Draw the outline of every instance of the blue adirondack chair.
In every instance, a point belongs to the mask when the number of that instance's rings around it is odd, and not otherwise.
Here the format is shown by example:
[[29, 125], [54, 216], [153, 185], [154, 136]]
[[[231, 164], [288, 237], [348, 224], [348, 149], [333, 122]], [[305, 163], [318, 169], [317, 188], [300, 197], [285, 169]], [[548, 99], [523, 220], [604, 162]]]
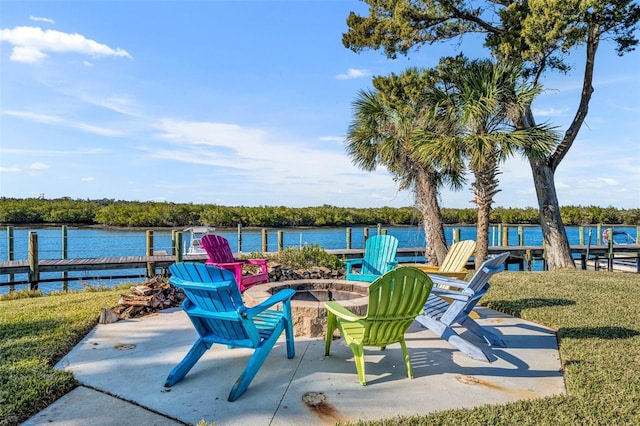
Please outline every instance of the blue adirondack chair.
[[396, 253], [398, 245], [398, 241], [395, 237], [388, 235], [376, 235], [367, 239], [365, 247], [364, 258], [356, 259], [349, 259], [345, 261], [346, 276], [346, 280], [362, 281], [371, 282], [378, 278], [385, 273], [397, 267]]
[[476, 272], [469, 282], [436, 275], [430, 275], [435, 285], [424, 307], [424, 314], [417, 317], [417, 321], [467, 355], [476, 360], [490, 361], [481, 348], [458, 335], [452, 327], [456, 323], [485, 340], [489, 345], [503, 347], [507, 346], [499, 335], [479, 325], [469, 314], [481, 298], [490, 288], [489, 279], [496, 273], [502, 270], [504, 264], [510, 253], [506, 252], [485, 261]]
[[[172, 275], [169, 282], [183, 290], [187, 298], [183, 302], [182, 307], [192, 322], [199, 336], [187, 355], [170, 373], [164, 387], [169, 387], [182, 380], [201, 357], [215, 343], [235, 347], [251, 348], [255, 350], [246, 367], [231, 389], [228, 400], [233, 402], [244, 393], [267, 357], [280, 335], [285, 331], [286, 339], [287, 358], [293, 358], [295, 353], [290, 301], [295, 292], [291, 289], [281, 290], [259, 305], [248, 308], [244, 304], [233, 272], [214, 266], [200, 263], [181, 262], [171, 265], [169, 269]], [[282, 303], [282, 310], [268, 309], [279, 303]]]

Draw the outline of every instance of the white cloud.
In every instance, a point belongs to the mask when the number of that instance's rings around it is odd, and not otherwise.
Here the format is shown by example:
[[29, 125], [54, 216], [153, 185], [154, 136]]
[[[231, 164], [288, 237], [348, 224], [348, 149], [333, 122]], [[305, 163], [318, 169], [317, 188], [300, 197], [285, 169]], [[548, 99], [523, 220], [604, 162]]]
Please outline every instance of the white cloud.
[[125, 94], [114, 95], [109, 97], [105, 96], [89, 96], [83, 93], [84, 94], [73, 95], [79, 97], [82, 101], [126, 115], [139, 115], [138, 107], [133, 96]]
[[96, 126], [84, 123], [72, 121], [56, 116], [36, 113], [28, 111], [3, 111], [3, 114], [23, 119], [27, 121], [37, 122], [47, 124], [60, 125], [65, 127], [74, 128], [89, 133], [105, 136], [120, 136], [124, 135], [124, 132], [120, 131]]
[[603, 177], [594, 177], [596, 178], [587, 179], [583, 180], [582, 183], [583, 187], [588, 188], [598, 188], [598, 189], [602, 188], [623, 187], [623, 185], [617, 180], [613, 178]]
[[18, 167], [12, 166], [14, 167], [1, 167], [0, 165], [0, 172], [12, 173], [16, 172], [20, 172], [23, 170]]
[[533, 111], [534, 116], [551, 117], [563, 116], [567, 114], [570, 110], [568, 108], [558, 109], [551, 107], [549, 108], [544, 109], [538, 108], [532, 108], [532, 113]]
[[36, 163], [32, 163], [29, 168], [35, 170], [42, 170], [50, 168], [50, 167], [51, 166], [41, 162], [34, 162]]
[[341, 74], [336, 75], [335, 78], [340, 80], [349, 79], [354, 79], [366, 77], [372, 75], [370, 71], [368, 70], [363, 70], [352, 68], [348, 68], [347, 73]]
[[[193, 170], [199, 170], [196, 181], [201, 183], [203, 179], [209, 182], [204, 190], [198, 188], [199, 197], [222, 196], [221, 187], [229, 192], [228, 197], [235, 197], [240, 193], [249, 198], [248, 188], [259, 188], [259, 197], [269, 197], [270, 202], [285, 196], [288, 205], [309, 197], [309, 188], [313, 188], [318, 200], [336, 199], [344, 196], [343, 192], [347, 182], [350, 189], [362, 187], [362, 195], [373, 201], [378, 201], [375, 194], [388, 194], [386, 202], [391, 202], [397, 195], [397, 186], [384, 168], [371, 173], [358, 170], [344, 153], [331, 145], [316, 147], [313, 142], [286, 139], [261, 129], [247, 128], [233, 124], [164, 120], [157, 126], [162, 132], [158, 137], [169, 144], [160, 143], [148, 148], [148, 155], [153, 158], [195, 165], [210, 166], [210, 172], [194, 166]], [[212, 182], [216, 183], [216, 194], [210, 193]], [[347, 203], [356, 202], [351, 195]]]
[[80, 181], [87, 182], [91, 182], [95, 180], [94, 177], [85, 177], [80, 179], [82, 180]]
[[33, 21], [50, 23], [51, 24], [55, 24], [54, 20], [47, 18], [41, 17], [29, 16], [29, 19]]
[[345, 137], [339, 136], [323, 136], [318, 138], [319, 141], [334, 142], [339, 142], [341, 143], [345, 141]]
[[65, 151], [47, 150], [25, 149], [5, 148], [1, 148], [0, 152], [5, 153], [20, 154], [24, 154], [44, 156], [58, 156], [81, 155], [91, 155], [104, 154], [106, 151], [103, 149], [99, 148], [80, 150]]
[[24, 63], [38, 63], [48, 56], [45, 52], [64, 53], [78, 53], [93, 57], [114, 56], [132, 58], [126, 50], [119, 48], [114, 49], [106, 45], [87, 38], [77, 33], [70, 34], [54, 30], [43, 30], [38, 27], [21, 26], [10, 29], [0, 29], [0, 40], [14, 45], [10, 58], [13, 61]]

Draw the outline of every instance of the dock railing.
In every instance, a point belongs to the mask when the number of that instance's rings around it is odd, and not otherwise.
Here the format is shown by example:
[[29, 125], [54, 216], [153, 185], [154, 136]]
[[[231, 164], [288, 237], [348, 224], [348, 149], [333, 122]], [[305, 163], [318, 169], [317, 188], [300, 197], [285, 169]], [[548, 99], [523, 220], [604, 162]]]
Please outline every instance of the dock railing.
[[[154, 231], [148, 229], [145, 234], [146, 244], [145, 256], [123, 256], [80, 258], [68, 258], [68, 235], [66, 226], [62, 226], [62, 251], [59, 259], [41, 259], [37, 232], [31, 231], [28, 235], [28, 255], [26, 260], [15, 260], [15, 245], [13, 227], [9, 226], [7, 230], [7, 261], [0, 261], [0, 275], [7, 275], [7, 281], [0, 283], [0, 286], [8, 286], [10, 291], [14, 291], [15, 285], [29, 284], [31, 290], [37, 290], [40, 283], [52, 283], [61, 282], [63, 291], [67, 291], [69, 280], [90, 280], [151, 277], [162, 272], [172, 263], [184, 260], [193, 261], [206, 261], [206, 254], [184, 254], [183, 249], [183, 236], [181, 231], [171, 231], [171, 250], [154, 251]], [[640, 245], [635, 244], [623, 245], [613, 245], [613, 238], [609, 238], [605, 244], [598, 238], [597, 244], [591, 245], [591, 237], [585, 245], [582, 230], [580, 244], [571, 246], [572, 255], [579, 255], [579, 266], [583, 269], [587, 269], [588, 263], [593, 262], [595, 269], [601, 269], [600, 260], [606, 261], [606, 270], [613, 271], [615, 262], [623, 260], [635, 267], [635, 272], [640, 272]], [[545, 252], [544, 246], [524, 246], [524, 229], [518, 226], [518, 245], [509, 245], [508, 226], [503, 225], [498, 227], [498, 237], [503, 244], [489, 247], [489, 254], [493, 255], [507, 251], [511, 253], [507, 265], [517, 265], [519, 270], [532, 270], [532, 263], [536, 260], [542, 260], [544, 266]], [[342, 249], [326, 249], [329, 253], [345, 258], [362, 257], [365, 248], [352, 248], [352, 228], [346, 228], [346, 247]], [[100, 275], [84, 275], [80, 277], [69, 276], [70, 271], [85, 271], [136, 270], [143, 269], [141, 273], [110, 276]], [[398, 257], [424, 257], [425, 251], [423, 247], [415, 248], [398, 248]], [[268, 253], [268, 229], [261, 229], [263, 253]], [[284, 250], [284, 231], [277, 229], [277, 251]], [[239, 225], [238, 232], [239, 252], [242, 248], [242, 229]], [[42, 278], [41, 273], [61, 273], [58, 277]], [[460, 238], [459, 230], [453, 229], [453, 242]], [[16, 274], [26, 274], [26, 279], [20, 280], [14, 279]], [[387, 231], [378, 225], [377, 233], [383, 234]], [[369, 228], [364, 228], [364, 240], [369, 236]], [[598, 236], [602, 235], [598, 227]]]

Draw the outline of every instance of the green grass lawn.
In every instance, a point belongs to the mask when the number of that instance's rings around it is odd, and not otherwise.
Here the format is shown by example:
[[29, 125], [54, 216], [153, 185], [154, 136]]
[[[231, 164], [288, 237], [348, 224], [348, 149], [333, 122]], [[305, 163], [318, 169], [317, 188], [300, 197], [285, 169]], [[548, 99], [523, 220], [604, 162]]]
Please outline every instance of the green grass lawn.
[[[574, 271], [548, 272], [503, 272], [493, 278], [491, 291], [481, 300], [486, 306], [552, 327], [557, 332], [568, 395], [462, 410], [450, 410], [425, 416], [401, 417], [366, 423], [376, 425], [523, 425], [640, 425], [640, 274]], [[17, 425], [78, 385], [71, 374], [53, 369], [53, 365], [67, 353], [96, 323], [101, 308], [115, 306], [122, 289], [109, 291], [61, 294], [44, 297], [0, 301], [0, 425]], [[429, 397], [427, 388], [424, 397]]]
[[101, 307], [115, 307], [121, 293], [127, 293], [120, 290], [109, 290], [63, 294], [59, 293], [43, 297], [22, 298], [14, 300], [0, 300], [0, 425], [15, 425], [25, 420], [77, 386], [75, 379], [71, 373], [53, 369], [53, 366], [65, 355], [96, 325]]

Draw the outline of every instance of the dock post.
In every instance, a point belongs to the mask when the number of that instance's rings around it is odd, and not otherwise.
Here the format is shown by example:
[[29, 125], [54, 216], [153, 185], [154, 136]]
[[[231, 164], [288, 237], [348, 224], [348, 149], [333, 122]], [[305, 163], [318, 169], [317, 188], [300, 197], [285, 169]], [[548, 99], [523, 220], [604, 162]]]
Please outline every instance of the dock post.
[[283, 240], [283, 232], [282, 230], [278, 230], [277, 233], [277, 251], [279, 252], [283, 251], [284, 247]]
[[613, 245], [614, 241], [613, 240], [613, 228], [609, 228], [605, 230], [607, 236], [606, 240], [607, 238], [608, 251], [607, 260], [608, 272], [612, 272], [613, 270], [613, 258], [614, 260]]
[[173, 250], [172, 250], [175, 256], [175, 262], [182, 262], [183, 260], [183, 251], [182, 246], [183, 236], [182, 232], [178, 231], [176, 231], [174, 237], [174, 245]]
[[460, 238], [461, 232], [459, 228], [456, 228], [452, 229], [452, 244], [454, 244], [460, 241]]
[[578, 228], [579, 238], [579, 243], [580, 245], [584, 245], [585, 238], [584, 237], [585, 230], [583, 226], [579, 226]]
[[526, 262], [526, 269], [527, 271], [531, 271], [532, 269], [532, 263], [533, 257], [530, 249], [527, 249], [525, 252], [523, 261]]
[[524, 230], [523, 226], [518, 226], [518, 245], [520, 246], [524, 246]]
[[[14, 230], [13, 226], [7, 226], [7, 260], [10, 261], [14, 260]], [[14, 280], [14, 274], [8, 274], [7, 282], [12, 283]], [[11, 284], [9, 286], [9, 293], [13, 293], [15, 290], [15, 285]]]
[[351, 227], [347, 227], [346, 230], [346, 248], [347, 250], [351, 249], [352, 241], [352, 229]]
[[39, 273], [38, 256], [38, 237], [36, 232], [30, 231], [29, 234], [28, 261], [29, 259], [29, 274], [30, 290], [34, 291], [38, 290]]
[[268, 235], [267, 230], [268, 229], [264, 228], [262, 230], [262, 251], [263, 253], [267, 253], [268, 251]]
[[599, 223], [596, 228], [598, 230], [596, 231], [597, 237], [597, 245], [602, 245], [602, 225]]
[[238, 223], [237, 228], [237, 250], [239, 253], [242, 252], [242, 224], [240, 223]]
[[[61, 259], [68, 259], [68, 234], [67, 225], [62, 225], [62, 246]], [[68, 271], [62, 272], [63, 284], [63, 291], [66, 292], [68, 291]]]
[[382, 231], [382, 224], [378, 223], [377, 226], [377, 235], [381, 235]]
[[507, 225], [503, 225], [503, 246], [508, 246], [509, 244], [509, 234], [508, 236], [509, 226]]
[[[153, 256], [154, 252], [153, 230], [146, 230], [146, 256]], [[152, 278], [155, 274], [155, 264], [152, 262], [147, 262], [147, 278]]]
[[369, 236], [369, 229], [370, 228], [366, 227], [364, 229], [364, 247], [366, 247], [366, 241], [368, 240]]

